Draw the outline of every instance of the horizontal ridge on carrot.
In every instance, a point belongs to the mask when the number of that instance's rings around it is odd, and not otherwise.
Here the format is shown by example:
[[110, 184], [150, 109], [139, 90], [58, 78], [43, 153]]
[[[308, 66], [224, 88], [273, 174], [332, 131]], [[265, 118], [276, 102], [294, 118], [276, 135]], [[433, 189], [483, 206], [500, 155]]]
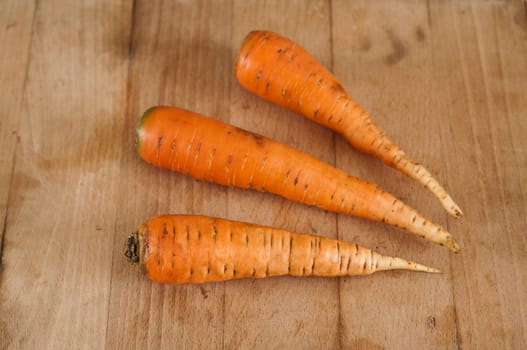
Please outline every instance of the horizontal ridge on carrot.
[[295, 233], [275, 228], [211, 217], [192, 215], [160, 215], [152, 218], [140, 225], [138, 232], [133, 233], [128, 239], [125, 253], [129, 260], [139, 264], [144, 274], [153, 281], [161, 283], [181, 284], [213, 282], [244, 278], [262, 278], [281, 275], [302, 276], [323, 276], [328, 277], [362, 275], [368, 275], [377, 271], [402, 269], [407, 270], [438, 273], [438, 270], [417, 263], [394, 257], [384, 256], [353, 243], [315, 235]]
[[279, 195], [290, 200], [332, 211], [383, 222], [401, 228], [439, 244], [446, 246], [456, 253], [459, 249], [453, 237], [445, 229], [422, 216], [417, 211], [375, 185], [366, 181], [351, 176], [336, 168], [292, 147], [208, 117], [179, 108], [158, 106], [151, 108], [144, 113], [136, 128], [136, 145], [138, 154], [146, 161], [156, 166], [192, 176], [197, 179], [223, 185], [269, 192]]
[[448, 213], [458, 218], [464, 214], [450, 196], [425, 167], [414, 161], [396, 144], [386, 136], [381, 128], [374, 123], [370, 114], [352, 99], [336, 77], [303, 48], [291, 40], [269, 31], [253, 31], [243, 40], [235, 65], [235, 73], [239, 82], [244, 88], [269, 101], [294, 111], [343, 135], [354, 147], [363, 152], [368, 153], [382, 160], [387, 164], [416, 180], [431, 191], [439, 200]]

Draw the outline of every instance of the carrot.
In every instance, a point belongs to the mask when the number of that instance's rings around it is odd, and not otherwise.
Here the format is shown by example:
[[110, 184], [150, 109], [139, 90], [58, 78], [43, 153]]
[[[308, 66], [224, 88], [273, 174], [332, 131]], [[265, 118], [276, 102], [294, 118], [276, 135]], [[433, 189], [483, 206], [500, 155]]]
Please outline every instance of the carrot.
[[343, 135], [355, 148], [372, 155], [419, 182], [436, 196], [447, 211], [457, 219], [464, 214], [450, 196], [425, 167], [414, 161], [375, 124], [370, 114], [352, 99], [336, 77], [325, 68], [304, 49], [294, 42], [277, 34], [266, 31], [253, 31], [243, 40], [235, 65], [235, 74], [240, 84], [248, 90], [269, 101], [294, 111]]
[[332, 211], [383, 222], [405, 229], [415, 234], [447, 247], [456, 252], [460, 250], [454, 239], [445, 229], [425, 218], [412, 208], [372, 183], [350, 176], [344, 172], [307, 154], [286, 145], [205, 116], [175, 107], [153, 107], [145, 112], [138, 124], [136, 131], [137, 152], [146, 161], [156, 166], [192, 176], [197, 179], [224, 185], [274, 193], [290, 200]]
[[262, 278], [281, 275], [302, 276], [324, 276], [328, 277], [362, 275], [368, 275], [377, 271], [401, 269], [437, 273], [439, 270], [399, 258], [384, 256], [353, 243], [310, 234], [294, 233], [275, 228], [211, 217], [190, 215], [164, 215], [154, 217], [141, 224], [138, 231], [129, 236], [125, 254], [131, 262], [139, 263], [141, 269], [146, 276], [155, 282], [180, 284], [213, 282], [244, 278]]

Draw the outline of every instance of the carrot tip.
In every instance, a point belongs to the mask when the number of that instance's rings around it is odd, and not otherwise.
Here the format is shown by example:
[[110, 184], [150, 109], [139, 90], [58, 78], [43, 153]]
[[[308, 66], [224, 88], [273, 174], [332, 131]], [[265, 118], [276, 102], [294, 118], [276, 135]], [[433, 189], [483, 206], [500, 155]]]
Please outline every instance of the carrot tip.
[[411, 270], [418, 271], [419, 271], [431, 273], [442, 273], [442, 271], [438, 269], [417, 263], [411, 262], [409, 263], [413, 264], [413, 269]]
[[461, 249], [453, 237], [449, 236], [450, 237], [447, 237], [445, 244], [451, 251], [455, 253], [459, 253]]
[[386, 257], [383, 259], [385, 263], [378, 267], [378, 270], [398, 270], [396, 269], [414, 271], [432, 273], [443, 273], [438, 269], [431, 267], [411, 261], [396, 257]]
[[449, 195], [447, 195], [441, 202], [443, 206], [449, 214], [456, 218], [457, 219], [461, 218], [464, 214], [457, 204], [455, 203]]

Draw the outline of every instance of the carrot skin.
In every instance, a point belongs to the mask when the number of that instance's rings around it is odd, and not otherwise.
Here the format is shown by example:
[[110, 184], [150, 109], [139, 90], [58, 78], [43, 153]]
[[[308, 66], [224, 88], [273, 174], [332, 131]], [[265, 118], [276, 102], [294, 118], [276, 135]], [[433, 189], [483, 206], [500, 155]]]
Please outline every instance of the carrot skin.
[[139, 121], [136, 131], [137, 152], [145, 160], [153, 165], [186, 174], [198, 179], [223, 185], [269, 192], [279, 195], [290, 200], [332, 211], [383, 222], [401, 228], [439, 244], [444, 245], [456, 252], [460, 249], [451, 235], [445, 229], [422, 216], [415, 210], [374, 184], [351, 176], [340, 170], [305, 153], [286, 145], [208, 117], [179, 108], [162, 106], [149, 109]]
[[158, 283], [188, 284], [224, 281], [243, 278], [261, 278], [284, 275], [299, 276], [323, 276], [328, 277], [362, 275], [368, 275], [377, 271], [400, 269], [428, 272], [439, 272], [438, 270], [398, 258], [384, 256], [351, 242], [347, 242], [315, 235], [295, 233], [275, 228], [211, 217], [191, 215], [160, 215], [152, 218], [140, 225], [138, 232], [132, 235], [127, 253], [128, 259], [138, 262], [144, 274], [150, 279]]
[[289, 39], [268, 31], [255, 31], [248, 34], [242, 44], [235, 65], [235, 74], [239, 82], [244, 88], [269, 101], [289, 109], [339, 133], [351, 144], [359, 150], [374, 156], [419, 182], [436, 196], [447, 211], [457, 219], [464, 214], [450, 196], [425, 167], [414, 161], [375, 124], [370, 114], [354, 101], [336, 77], [330, 72], [303, 48]]

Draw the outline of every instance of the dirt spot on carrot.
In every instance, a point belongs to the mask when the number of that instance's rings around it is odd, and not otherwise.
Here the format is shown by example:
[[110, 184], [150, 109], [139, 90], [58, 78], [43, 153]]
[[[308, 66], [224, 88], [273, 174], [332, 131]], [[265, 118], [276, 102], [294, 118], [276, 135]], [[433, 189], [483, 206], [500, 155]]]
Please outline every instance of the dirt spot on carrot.
[[246, 131], [247, 130], [241, 129], [235, 129], [238, 133], [246, 137], [249, 137], [254, 139], [254, 140], [258, 146], [263, 146], [265, 142], [265, 137], [261, 135]]
[[347, 94], [346, 93], [346, 91], [342, 85], [338, 83], [335, 83], [331, 85], [330, 88], [332, 90], [343, 95]]
[[392, 52], [385, 57], [385, 63], [388, 65], [394, 65], [401, 61], [407, 54], [407, 49], [402, 40], [398, 37], [391, 31], [387, 31], [387, 35], [392, 47]]
[[254, 139], [255, 140], [257, 145], [262, 146], [263, 146], [265, 142], [265, 138], [263, 136], [255, 134], [251, 134]]

